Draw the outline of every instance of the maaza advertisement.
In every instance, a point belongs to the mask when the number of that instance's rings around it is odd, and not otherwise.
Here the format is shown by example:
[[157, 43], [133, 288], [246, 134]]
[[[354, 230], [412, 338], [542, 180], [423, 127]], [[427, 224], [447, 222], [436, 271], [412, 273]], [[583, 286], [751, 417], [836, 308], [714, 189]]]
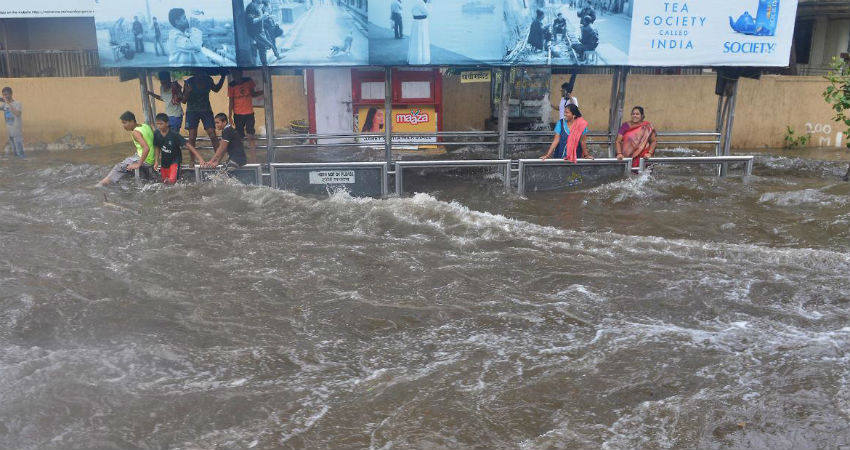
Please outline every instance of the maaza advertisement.
[[[437, 129], [437, 118], [435, 106], [414, 106], [401, 109], [392, 109], [392, 133], [435, 133]], [[364, 105], [359, 107], [356, 121], [358, 133], [384, 133], [386, 120], [385, 111], [382, 107]], [[427, 144], [436, 142], [436, 136], [393, 136], [393, 143]], [[358, 138], [359, 142], [372, 143], [385, 143], [384, 136], [362, 136]]]
[[797, 0], [715, 0], [669, 1], [643, 0], [635, 2], [629, 57], [629, 65], [726, 66], [784, 66], [788, 64], [794, 28]]

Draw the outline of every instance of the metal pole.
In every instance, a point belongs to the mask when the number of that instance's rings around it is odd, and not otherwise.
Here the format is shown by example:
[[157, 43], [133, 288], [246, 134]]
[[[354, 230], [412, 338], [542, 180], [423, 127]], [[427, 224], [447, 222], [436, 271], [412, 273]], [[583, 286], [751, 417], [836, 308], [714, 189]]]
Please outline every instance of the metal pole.
[[[148, 92], [154, 92], [154, 87], [153, 74], [146, 71], [146, 75], [145, 79]], [[157, 111], [156, 102], [151, 101], [152, 117], [156, 118]]]
[[510, 96], [510, 84], [511, 68], [502, 68], [501, 72], [502, 84], [500, 94], [500, 98], [498, 122], [499, 131], [498, 154], [498, 159], [505, 159], [506, 155], [508, 135]]
[[146, 123], [152, 126], [154, 124], [151, 105], [150, 98], [148, 94], [147, 81], [146, 82], [147, 74], [147, 70], [140, 70], [138, 74], [143, 113]]
[[623, 67], [620, 71], [620, 80], [618, 84], [618, 93], [616, 103], [616, 108], [614, 112], [614, 125], [610, 133], [609, 157], [615, 157], [616, 148], [615, 143], [619, 127], [623, 120], [624, 107], [625, 103], [626, 87], [627, 79], [629, 71], [629, 67]]
[[385, 67], [385, 121], [384, 119], [385, 126], [384, 134], [385, 134], [385, 156], [388, 167], [392, 165], [392, 102], [392, 67]]
[[611, 152], [610, 148], [611, 144], [611, 139], [615, 124], [614, 113], [616, 106], [614, 105], [618, 90], [619, 76], [619, 67], [615, 67], [614, 72], [612, 78], [611, 90], [609, 98], [609, 118], [608, 129], [609, 151], [609, 157], [611, 156]]
[[[721, 93], [718, 97], [718, 102], [716, 118], [716, 126], [715, 130], [717, 133], [721, 133], [723, 128], [724, 110], [724, 95]], [[718, 142], [715, 147], [716, 156], [720, 156], [721, 146], [721, 141], [718, 137]]]
[[[728, 100], [729, 104], [726, 120], [723, 154], [722, 156], [730, 156], [731, 152], [731, 143], [733, 126], [734, 122], [736, 102], [738, 89], [739, 79], [730, 80], [731, 86], [731, 94]], [[721, 171], [720, 176], [723, 177], [727, 175], [728, 169], [728, 163], [723, 163], [721, 166]]]
[[611, 91], [609, 99], [609, 115], [608, 134], [609, 146], [608, 157], [612, 157], [615, 153], [615, 133], [617, 132], [619, 125], [616, 118], [617, 100], [619, 95], [621, 78], [620, 77], [621, 67], [615, 67], [613, 76], [612, 77]]
[[271, 72], [268, 66], [263, 66], [263, 100], [267, 145], [267, 164], [272, 164], [275, 160], [275, 144], [274, 111], [273, 92]]
[[13, 77], [10, 61], [8, 45], [7, 32], [7, 22], [4, 20], [2, 20], [3, 30], [3, 45], [6, 69], [6, 72], [4, 76], [9, 77]]

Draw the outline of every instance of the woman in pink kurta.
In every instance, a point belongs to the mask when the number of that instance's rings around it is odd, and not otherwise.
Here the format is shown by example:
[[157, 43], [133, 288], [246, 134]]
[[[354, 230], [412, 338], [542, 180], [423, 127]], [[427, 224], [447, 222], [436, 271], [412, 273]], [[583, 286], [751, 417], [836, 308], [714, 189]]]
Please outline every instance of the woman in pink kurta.
[[616, 141], [617, 159], [632, 158], [632, 168], [638, 168], [640, 163], [640, 158], [648, 159], [653, 156], [657, 145], [656, 138], [656, 131], [649, 122], [645, 120], [644, 108], [636, 105], [631, 112], [631, 120], [622, 124], [618, 132]]

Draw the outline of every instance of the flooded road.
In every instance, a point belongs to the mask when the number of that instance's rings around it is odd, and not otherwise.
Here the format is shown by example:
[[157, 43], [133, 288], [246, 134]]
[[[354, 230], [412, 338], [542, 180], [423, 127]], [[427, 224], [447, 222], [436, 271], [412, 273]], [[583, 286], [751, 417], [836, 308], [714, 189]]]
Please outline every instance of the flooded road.
[[407, 192], [430, 192], [383, 200], [349, 198], [345, 193], [319, 199], [221, 181], [201, 185], [92, 187], [127, 149], [33, 154], [23, 161], [0, 158], [0, 449], [681, 449], [836, 449], [850, 446], [850, 183], [839, 181], [847, 167], [846, 153], [758, 153], [753, 177], [720, 179], [673, 167], [580, 192], [548, 192], [521, 198], [501, 191], [499, 178], [474, 179], [455, 175], [405, 176]]

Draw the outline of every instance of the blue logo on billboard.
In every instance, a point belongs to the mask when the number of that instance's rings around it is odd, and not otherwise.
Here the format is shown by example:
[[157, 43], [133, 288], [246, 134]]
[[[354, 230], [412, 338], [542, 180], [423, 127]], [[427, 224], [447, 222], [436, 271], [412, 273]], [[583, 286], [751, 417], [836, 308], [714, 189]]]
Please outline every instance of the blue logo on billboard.
[[765, 36], [774, 36], [776, 29], [778, 20], [779, 0], [759, 0], [757, 13], [755, 19], [746, 11], [735, 21], [730, 15], [729, 19], [731, 28], [736, 32], [748, 35]]

